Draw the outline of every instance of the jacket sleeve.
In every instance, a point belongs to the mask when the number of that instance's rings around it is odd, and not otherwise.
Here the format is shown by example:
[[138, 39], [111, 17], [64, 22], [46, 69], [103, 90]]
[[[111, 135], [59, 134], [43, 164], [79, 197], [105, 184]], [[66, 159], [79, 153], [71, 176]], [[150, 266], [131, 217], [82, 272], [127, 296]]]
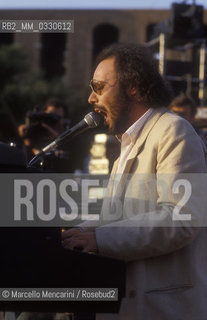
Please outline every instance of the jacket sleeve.
[[[145, 143], [150, 143], [153, 150], [153, 154], [156, 159], [152, 159], [156, 164], [154, 175], [156, 191], [153, 210], [148, 209], [147, 211], [140, 210], [140, 193], [132, 183], [130, 191], [130, 182], [128, 185], [123, 200], [126, 204], [127, 194], [130, 199], [130, 192], [132, 205], [134, 211], [132, 216], [127, 215], [128, 211], [117, 221], [109, 223], [104, 223], [100, 226], [96, 228], [96, 238], [100, 254], [130, 261], [167, 254], [177, 250], [189, 244], [195, 239], [199, 232], [200, 228], [205, 222], [205, 216], [206, 198], [203, 190], [206, 190], [205, 174], [206, 168], [203, 146], [199, 138], [192, 127], [184, 120], [176, 117], [174, 121], [170, 123], [162, 125], [158, 123], [159, 129], [159, 133], [155, 136], [152, 131]], [[149, 191], [146, 186], [145, 198], [144, 199], [148, 204], [152, 202]], [[165, 182], [166, 188], [161, 187], [160, 181]], [[141, 151], [145, 153], [145, 146]], [[136, 176], [134, 172], [131, 176]]]

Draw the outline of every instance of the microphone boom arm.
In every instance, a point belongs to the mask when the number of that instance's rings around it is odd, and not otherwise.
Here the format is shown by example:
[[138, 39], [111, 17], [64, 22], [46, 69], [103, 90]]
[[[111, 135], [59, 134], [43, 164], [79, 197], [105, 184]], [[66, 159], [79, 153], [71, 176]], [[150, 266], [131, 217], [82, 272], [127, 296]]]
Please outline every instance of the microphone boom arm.
[[102, 116], [96, 112], [89, 112], [84, 118], [84, 119], [70, 129], [64, 132], [60, 135], [52, 142], [41, 150], [36, 156], [32, 158], [28, 165], [28, 168], [32, 166], [43, 157], [47, 153], [56, 148], [63, 145], [66, 141], [70, 141], [71, 140], [76, 136], [91, 128], [94, 128], [98, 126], [100, 122]]

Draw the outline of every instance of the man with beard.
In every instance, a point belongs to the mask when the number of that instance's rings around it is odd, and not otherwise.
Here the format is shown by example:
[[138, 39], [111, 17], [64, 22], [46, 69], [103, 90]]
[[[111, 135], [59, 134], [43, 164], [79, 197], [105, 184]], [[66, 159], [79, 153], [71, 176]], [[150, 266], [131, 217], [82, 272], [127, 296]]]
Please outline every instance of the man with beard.
[[157, 320], [194, 319], [205, 320], [207, 312], [206, 304], [207, 282], [207, 251], [205, 247], [207, 236], [205, 228], [199, 228], [201, 224], [203, 202], [201, 189], [190, 178], [182, 175], [195, 173], [196, 177], [206, 171], [204, 152], [204, 146], [190, 124], [185, 120], [167, 110], [170, 100], [169, 92], [154, 63], [144, 48], [136, 45], [115, 44], [101, 52], [90, 86], [92, 91], [88, 102], [93, 105], [95, 111], [103, 115], [110, 132], [118, 136], [121, 144], [121, 153], [114, 165], [104, 201], [99, 222], [94, 228], [89, 220], [83, 223], [80, 228], [75, 228], [65, 231], [62, 236], [64, 248], [68, 249], [81, 248], [83, 252], [94, 252], [98, 254], [125, 260], [127, 265], [126, 297], [123, 299], [119, 315], [102, 314], [97, 315], [97, 319], [138, 319]]

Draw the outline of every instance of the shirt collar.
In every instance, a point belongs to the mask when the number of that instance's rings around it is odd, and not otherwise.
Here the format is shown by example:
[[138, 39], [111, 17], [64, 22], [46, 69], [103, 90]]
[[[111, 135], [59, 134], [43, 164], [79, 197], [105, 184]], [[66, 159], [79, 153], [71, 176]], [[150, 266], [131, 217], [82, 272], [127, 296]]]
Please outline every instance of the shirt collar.
[[126, 139], [130, 139], [130, 140], [134, 145], [145, 123], [151, 114], [153, 110], [150, 108], [134, 123], [130, 126], [122, 136], [121, 138], [121, 142]]

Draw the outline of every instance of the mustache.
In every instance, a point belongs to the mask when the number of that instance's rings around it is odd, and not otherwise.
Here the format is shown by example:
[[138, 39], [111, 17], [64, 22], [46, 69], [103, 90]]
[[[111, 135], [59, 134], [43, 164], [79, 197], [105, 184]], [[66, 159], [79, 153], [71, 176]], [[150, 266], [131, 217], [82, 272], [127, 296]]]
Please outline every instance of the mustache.
[[104, 116], [106, 116], [108, 112], [106, 108], [102, 106], [94, 106], [94, 111], [103, 115]]
[[94, 111], [105, 111], [106, 112], [107, 111], [105, 107], [101, 106], [94, 106]]

